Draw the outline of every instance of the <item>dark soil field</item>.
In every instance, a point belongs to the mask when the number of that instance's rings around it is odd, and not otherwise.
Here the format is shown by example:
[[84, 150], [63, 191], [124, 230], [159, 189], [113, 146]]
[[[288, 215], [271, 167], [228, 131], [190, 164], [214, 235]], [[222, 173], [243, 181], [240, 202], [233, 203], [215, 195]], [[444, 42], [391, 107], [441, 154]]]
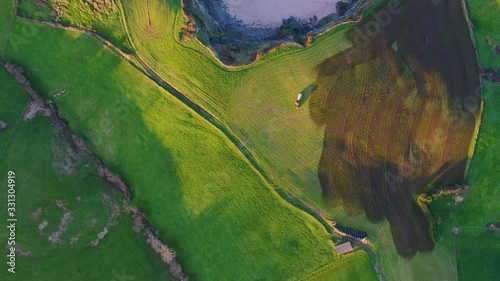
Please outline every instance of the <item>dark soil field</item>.
[[419, 251], [424, 252], [433, 250], [434, 244], [427, 216], [415, 201], [415, 196], [429, 187], [462, 182], [468, 156], [469, 147], [479, 109], [479, 69], [460, 1], [443, 0], [436, 3], [429, 0], [416, 1], [392, 0], [380, 6], [347, 34], [346, 38], [354, 42], [352, 47], [323, 61], [317, 69], [317, 91], [311, 95], [310, 113], [316, 123], [325, 125], [324, 145], [318, 170], [324, 198], [332, 204], [341, 204], [350, 214], [365, 212], [370, 221], [376, 222], [385, 219], [389, 221], [393, 238], [399, 254], [403, 256], [413, 256]]

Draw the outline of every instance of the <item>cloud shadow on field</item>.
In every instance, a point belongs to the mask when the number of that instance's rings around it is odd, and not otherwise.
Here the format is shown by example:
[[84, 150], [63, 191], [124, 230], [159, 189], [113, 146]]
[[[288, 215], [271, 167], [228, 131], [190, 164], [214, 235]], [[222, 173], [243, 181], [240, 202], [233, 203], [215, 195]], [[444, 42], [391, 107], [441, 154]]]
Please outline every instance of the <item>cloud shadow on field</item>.
[[470, 140], [473, 133], [478, 107], [463, 108], [467, 99], [475, 98], [479, 84], [477, 62], [459, 1], [443, 0], [434, 4], [431, 0], [415, 1], [399, 0], [387, 0], [348, 32], [344, 38], [352, 43], [352, 47], [325, 60], [317, 68], [317, 88], [311, 97], [309, 109], [314, 122], [325, 126], [324, 142], [318, 172], [324, 200], [333, 205], [341, 205], [348, 214], [365, 213], [370, 221], [377, 222], [385, 219], [389, 221], [394, 242], [400, 256], [410, 257], [419, 252], [432, 251], [434, 244], [430, 230], [430, 223], [414, 198], [428, 187], [457, 183], [463, 180]]

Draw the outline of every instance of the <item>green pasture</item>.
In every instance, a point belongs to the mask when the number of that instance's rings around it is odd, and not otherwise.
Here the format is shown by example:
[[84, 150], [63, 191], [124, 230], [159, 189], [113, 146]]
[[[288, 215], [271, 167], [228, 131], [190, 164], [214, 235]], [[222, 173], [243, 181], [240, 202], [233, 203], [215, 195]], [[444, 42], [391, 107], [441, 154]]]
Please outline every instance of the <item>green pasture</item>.
[[[39, 117], [16, 124], [24, 111], [27, 95], [2, 65], [0, 69], [0, 119], [9, 122], [9, 129], [0, 131], [0, 144], [3, 150], [7, 142], [7, 137], [13, 136], [10, 144], [4, 154], [0, 156], [0, 182], [7, 183], [7, 171], [11, 170], [16, 173], [16, 244], [22, 252], [17, 252], [16, 274], [7, 273], [6, 265], [0, 274], [1, 280], [109, 280], [124, 275], [141, 280], [172, 280], [168, 268], [146, 242], [142, 234], [133, 231], [131, 217], [123, 212], [114, 219], [115, 225], [111, 226], [106, 237], [95, 247], [89, 245], [90, 241], [97, 238], [97, 234], [104, 228], [110, 218], [112, 205], [102, 200], [102, 195], [107, 194], [123, 209], [123, 196], [116, 192], [112, 192], [109, 186], [99, 177], [93, 165], [88, 159], [71, 157], [59, 148], [68, 146], [57, 134], [54, 125], [47, 117]], [[67, 230], [60, 237], [61, 241], [55, 245], [47, 238], [58, 229], [64, 211], [56, 205], [55, 200], [60, 200], [72, 214], [72, 219], [67, 226]], [[73, 163], [74, 174], [67, 174], [61, 167], [61, 158]], [[0, 232], [0, 242], [6, 246], [8, 234], [4, 226]], [[6, 204], [0, 204], [1, 219], [6, 222], [7, 214]], [[45, 219], [48, 223], [44, 229], [39, 230], [39, 226]], [[7, 189], [3, 188], [0, 194], [6, 201]], [[37, 219], [34, 214], [40, 207], [41, 211]], [[73, 237], [78, 237], [78, 241], [70, 242]], [[95, 224], [90, 223], [95, 219]]]
[[476, 42], [481, 64], [485, 67], [493, 67], [498, 68], [500, 64], [500, 55], [493, 52], [493, 47], [500, 45], [500, 33], [497, 31], [500, 30], [500, 21], [498, 17], [500, 10], [500, 1], [480, 0], [468, 0], [467, 2], [470, 8], [470, 17], [474, 25], [473, 31]]
[[495, 198], [500, 198], [500, 157], [498, 153], [500, 149], [499, 137], [500, 121], [497, 110], [500, 105], [500, 86], [484, 80], [485, 86], [483, 97], [485, 106], [483, 118], [475, 152], [471, 167], [468, 183], [471, 190], [469, 195], [457, 213], [457, 224], [461, 231], [458, 237], [458, 255], [459, 277], [463, 280], [479, 279], [484, 280], [495, 280], [500, 272], [498, 265], [500, 261], [500, 231], [487, 231], [484, 226], [488, 223], [500, 223], [500, 205]]
[[[49, 0], [49, 4], [45, 7], [37, 5], [33, 0], [23, 1], [19, 3], [18, 12], [20, 16], [35, 19], [54, 21], [56, 18], [53, 6], [59, 3], [61, 7], [67, 7], [58, 21], [65, 25], [79, 27], [94, 31], [105, 37], [122, 50], [127, 53], [131, 53], [133, 51], [130, 45], [120, 17], [120, 13], [115, 1], [102, 1], [58, 0]], [[105, 2], [107, 5], [97, 5], [104, 8], [99, 10], [94, 7], [93, 2]]]
[[29, 44], [22, 44], [8, 52], [8, 60], [23, 67], [34, 86], [46, 98], [54, 99], [60, 110], [60, 115], [68, 121], [73, 129], [86, 140], [92, 150], [101, 157], [111, 170], [121, 175], [133, 190], [135, 203], [148, 215], [148, 220], [159, 229], [159, 237], [177, 251], [177, 256], [190, 278], [205, 280], [253, 280], [258, 279], [275, 280], [300, 279], [336, 259], [329, 235], [319, 222], [282, 199], [252, 170], [241, 154], [227, 138], [189, 109], [95, 39], [77, 32], [69, 32], [16, 19], [13, 32], [18, 33], [27, 26], [37, 29], [38, 35], [29, 39]]
[[[312, 46], [306, 49], [295, 46], [280, 48], [251, 65], [228, 69], [221, 65], [207, 49], [195, 40], [180, 43], [177, 36], [184, 20], [179, 1], [148, 1], [155, 9], [148, 8], [139, 1], [121, 0], [130, 35], [139, 56], [167, 81], [189, 97], [219, 117], [247, 146], [257, 158], [267, 174], [280, 188], [320, 208], [327, 217], [364, 231], [368, 231], [389, 280], [398, 280], [404, 277], [416, 280], [437, 278], [452, 279], [456, 277], [456, 267], [453, 263], [453, 256], [438, 244], [432, 253], [418, 254], [409, 261], [398, 256], [392, 243], [391, 233], [387, 224], [376, 225], [368, 223], [363, 214], [347, 214], [342, 207], [328, 207], [319, 199], [321, 192], [317, 175], [317, 168], [323, 146], [324, 126], [313, 123], [309, 109], [311, 99], [318, 91], [312, 93], [298, 111], [293, 108], [293, 102], [297, 94], [313, 85], [317, 78], [316, 66], [328, 58], [352, 46], [346, 31], [352, 24], [341, 26], [316, 39]], [[149, 25], [149, 18], [154, 18], [155, 10], [159, 15], [167, 15], [162, 21], [154, 20]], [[365, 86], [370, 87], [370, 81], [365, 81]], [[438, 273], [433, 272], [442, 267]]]
[[[500, 221], [499, 211], [500, 207], [496, 199], [499, 195], [499, 172], [498, 168], [500, 160], [496, 152], [500, 147], [494, 140], [498, 138], [497, 133], [500, 123], [496, 109], [500, 104], [500, 99], [498, 95], [499, 86], [485, 81], [485, 88], [483, 95], [485, 105], [483, 118], [475, 152], [468, 180], [470, 191], [464, 196], [465, 200], [461, 203], [455, 203], [455, 196], [445, 196], [436, 200], [429, 206], [437, 227], [439, 243], [448, 249], [453, 255], [458, 268], [457, 275], [459, 280], [495, 280], [499, 272], [497, 265], [500, 261], [500, 245], [499, 241], [500, 235], [499, 231], [488, 231], [485, 226], [489, 223], [495, 223]], [[459, 231], [454, 235], [453, 228]]]
[[11, 21], [13, 17], [14, 13], [14, 1], [2, 1], [0, 4], [0, 54], [3, 58], [3, 52], [8, 35], [11, 25]]
[[376, 280], [377, 278], [375, 271], [371, 268], [373, 267], [372, 262], [367, 254], [361, 251], [359, 251], [345, 255], [338, 260], [322, 268], [307, 278], [308, 281], [319, 281], [342, 280], [357, 280], [361, 281]]
[[[189, 275], [196, 279], [239, 280], [304, 278], [309, 276], [322, 280], [331, 276], [350, 276], [359, 269], [364, 277], [373, 279], [373, 271], [368, 269], [365, 255], [358, 254], [347, 257], [354, 266], [341, 272], [343, 258], [336, 260], [326, 233], [319, 223], [288, 205], [251, 170], [239, 151], [221, 134], [127, 63], [114, 55], [95, 40], [79, 33], [61, 31], [16, 20], [13, 33], [19, 35], [25, 27], [35, 27], [39, 32], [22, 46], [9, 49], [8, 59], [26, 68], [29, 77], [44, 96], [55, 100], [62, 114], [112, 170], [122, 175], [133, 188], [136, 203], [148, 214], [148, 219], [160, 229], [160, 237], [177, 251], [179, 259]], [[479, 273], [479, 263], [456, 257], [449, 237], [439, 241], [431, 253], [419, 253], [409, 260], [397, 255], [388, 222], [370, 224], [363, 213], [348, 213], [342, 206], [328, 206], [320, 199], [321, 191], [318, 179], [318, 166], [323, 147], [325, 127], [313, 121], [310, 102], [329, 89], [306, 90], [317, 87], [317, 65], [352, 46], [349, 30], [353, 24], [343, 25], [317, 38], [309, 49], [293, 45], [279, 48], [252, 65], [228, 69], [221, 65], [211, 53], [195, 39], [180, 43], [178, 35], [184, 20], [179, 0], [149, 0], [148, 5], [138, 0], [117, 1], [117, 11], [112, 18], [103, 20], [103, 27], [93, 26], [95, 18], [83, 13], [73, 13], [68, 23], [93, 28], [113, 42], [126, 42], [125, 29], [138, 56], [174, 87], [218, 117], [253, 153], [266, 173], [282, 192], [289, 193], [320, 210], [324, 216], [368, 233], [387, 280], [453, 280]], [[479, 4], [471, 3], [472, 17], [479, 33], [475, 33], [481, 55], [492, 47], [483, 45], [485, 33], [493, 31], [486, 23], [495, 21], [492, 8], [478, 10]], [[475, 157], [471, 167], [470, 183], [487, 186], [482, 168], [475, 168], [482, 157]], [[463, 249], [472, 249], [470, 240], [486, 238], [494, 244], [494, 235], [486, 236], [464, 229]], [[383, 87], [383, 80], [367, 79], [355, 91], [362, 91], [361, 87], [377, 89]], [[367, 77], [382, 69], [368, 70], [362, 66], [355, 70], [352, 77]], [[307, 91], [303, 105], [299, 110], [293, 109], [293, 101], [300, 91]], [[442, 93], [444, 87], [437, 75], [429, 74], [429, 78]], [[479, 205], [472, 195], [461, 210], [472, 204], [471, 210]], [[394, 82], [402, 90], [405, 79]], [[486, 269], [483, 276], [493, 276], [494, 271]], [[495, 61], [496, 57], [486, 54], [487, 61]], [[485, 196], [491, 196], [491, 190], [485, 187]], [[422, 130], [431, 128], [429, 119]], [[433, 103], [428, 108], [437, 108], [441, 104]], [[486, 130], [481, 127], [480, 141]], [[483, 127], [488, 116], [486, 108]], [[380, 125], [379, 132], [388, 129]], [[56, 96], [65, 90], [66, 95]], [[478, 142], [478, 152], [483, 141]]]

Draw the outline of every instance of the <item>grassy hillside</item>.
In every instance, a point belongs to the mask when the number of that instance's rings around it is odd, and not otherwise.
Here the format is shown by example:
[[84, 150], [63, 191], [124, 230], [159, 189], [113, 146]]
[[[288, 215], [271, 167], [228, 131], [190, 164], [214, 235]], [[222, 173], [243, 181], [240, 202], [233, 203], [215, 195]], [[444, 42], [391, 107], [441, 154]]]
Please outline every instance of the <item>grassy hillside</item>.
[[[58, 134], [58, 130], [47, 117], [39, 117], [17, 124], [24, 111], [27, 95], [2, 65], [0, 69], [0, 118], [9, 124], [9, 129], [0, 131], [0, 146], [2, 151], [6, 145], [8, 137], [13, 136], [4, 154], [0, 154], [0, 181], [7, 182], [7, 173], [10, 169], [16, 173], [16, 216], [18, 220], [16, 226], [17, 259], [16, 274], [12, 274], [3, 269], [0, 275], [1, 280], [110, 280], [124, 274], [142, 280], [171, 280], [167, 265], [163, 264], [147, 243], [142, 235], [133, 231], [131, 217], [124, 212], [123, 197], [114, 191], [99, 177], [94, 167], [88, 159], [79, 157]], [[61, 233], [58, 244], [48, 240], [60, 228], [61, 220], [65, 213], [70, 213], [66, 230]], [[110, 230], [97, 246], [91, 246], [90, 242], [96, 238], [106, 225]], [[6, 246], [8, 234], [4, 227], [0, 232], [0, 243]], [[0, 204], [1, 220], [6, 221], [7, 215], [6, 204]], [[7, 191], [4, 187], [0, 193], [2, 198], [7, 198]], [[118, 207], [119, 212], [113, 216], [113, 203]]]
[[[500, 119], [497, 113], [497, 109], [500, 105], [500, 85], [483, 80], [482, 98], [484, 102], [484, 108], [481, 126], [476, 145], [476, 149], [471, 166], [468, 181], [470, 190], [462, 204], [456, 204], [453, 197], [444, 198], [432, 203], [431, 210], [439, 224], [438, 228], [440, 239], [455, 255], [458, 265], [458, 276], [460, 280], [496, 280], [500, 272], [497, 266], [500, 262], [500, 232], [485, 229], [487, 224], [500, 222], [500, 206], [495, 198], [500, 196], [499, 188], [500, 176], [500, 158], [498, 154], [500, 146], [497, 140], [500, 127]], [[498, 2], [473, 0], [469, 1], [471, 19], [475, 26], [473, 30], [481, 66], [500, 68], [500, 56], [493, 52], [492, 46], [500, 44], [497, 32], [500, 28], [500, 22], [496, 19], [500, 8]], [[453, 234], [453, 226], [458, 230], [458, 235]]]
[[[401, 259], [392, 243], [391, 236], [411, 239], [409, 253], [414, 254], [416, 249], [430, 250], [428, 228], [419, 209], [413, 202], [412, 193], [423, 191], [429, 183], [440, 184], [462, 181], [470, 141], [478, 108], [462, 112], [450, 105], [454, 102], [461, 103], [468, 93], [475, 91], [477, 71], [460, 3], [447, 0], [433, 5], [430, 1], [412, 2], [407, 14], [409, 18], [416, 18], [419, 11], [426, 10], [426, 26], [393, 20], [384, 32], [389, 46], [377, 41], [371, 49], [356, 45], [357, 34], [348, 29], [354, 25], [344, 25], [320, 37], [307, 49], [296, 47], [281, 48], [252, 65], [230, 69], [222, 67], [209, 52], [195, 40], [180, 43], [176, 36], [184, 21], [178, 1], [149, 1], [149, 9], [139, 1], [126, 0], [122, 1], [131, 37], [139, 55], [164, 78], [188, 96], [221, 118], [249, 148], [254, 153], [267, 174], [282, 189], [320, 208], [327, 217], [368, 232], [390, 279], [447, 279], [457, 278], [452, 254], [438, 244], [431, 253], [419, 253], [410, 260]], [[335, 160], [330, 167], [344, 167], [351, 162], [358, 162], [354, 168], [337, 171], [345, 180], [344, 196], [354, 198], [351, 186], [361, 188], [363, 182], [352, 184], [358, 179], [377, 184], [385, 178], [368, 179], [366, 175], [388, 175], [402, 189], [409, 184], [411, 192], [405, 192], [403, 198], [387, 200], [391, 189], [376, 190], [377, 196], [368, 196], [366, 201], [386, 202], [374, 209], [388, 207], [385, 213], [392, 213], [391, 224], [370, 224], [362, 211], [351, 212], [353, 204], [326, 205], [322, 198], [323, 191], [318, 178], [318, 169], [325, 139], [343, 141], [349, 149], [344, 153], [334, 150], [322, 157]], [[307, 91], [302, 109], [293, 109], [293, 101], [300, 91]], [[333, 116], [328, 122], [315, 122], [322, 108]], [[376, 21], [369, 18], [352, 30], [356, 31]], [[405, 202], [413, 206], [407, 213], [398, 211], [405, 205], [400, 202]], [[443, 60], [453, 62], [445, 70]], [[375, 139], [369, 139], [364, 132], [371, 132]], [[405, 181], [397, 181], [402, 170]], [[371, 193], [367, 192], [357, 191], [358, 196]], [[329, 147], [343, 147], [341, 142]], [[417, 40], [407, 35], [416, 33]], [[463, 83], [452, 83], [456, 78]], [[420, 30], [411, 30], [416, 26], [420, 26]], [[417, 54], [421, 50], [427, 50], [424, 54]], [[472, 71], [461, 73], [464, 68]], [[336, 159], [343, 165], [335, 165]], [[388, 186], [387, 181], [379, 186]], [[348, 175], [347, 170], [355, 171]]]
[[[121, 175], [133, 189], [135, 201], [147, 214], [150, 222], [159, 229], [161, 239], [177, 250], [177, 257], [192, 279], [211, 280], [253, 280], [258, 279], [273, 280], [298, 279], [335, 260], [331, 240], [322, 225], [278, 197], [249, 166], [237, 149], [219, 132], [136, 70], [133, 66], [105, 48], [95, 39], [78, 33], [62, 31], [54, 28], [36, 25], [40, 36], [30, 40], [29, 44], [21, 45], [18, 52], [9, 52], [8, 59], [25, 68], [27, 75], [45, 98], [52, 98], [60, 108], [60, 114], [69, 121], [74, 130], [85, 138], [93, 151], [114, 171]], [[18, 33], [32, 23], [16, 19], [13, 32]], [[78, 74], [73, 73], [68, 69], [78, 69]], [[369, 272], [371, 267], [364, 267]]]
[[88, 0], [84, 1], [78, 0], [50, 0], [46, 6], [42, 4], [37, 4], [32, 0], [20, 1], [18, 12], [20, 16], [35, 19], [53, 21], [57, 20], [65, 25], [74, 26], [96, 31], [109, 40], [125, 52], [130, 53], [133, 51], [128, 41], [127, 36], [122, 24], [120, 17], [120, 13], [117, 6], [114, 1], [96, 0]]
[[314, 274], [307, 278], [308, 281], [317, 281], [340, 280], [357, 280], [361, 281], [370, 280], [376, 280], [377, 277], [374, 271], [368, 271], [364, 270], [371, 264], [371, 261], [367, 254], [363, 252], [355, 252], [357, 253], [350, 254], [343, 257], [340, 260], [328, 265], [314, 273]]
[[493, 51], [493, 47], [500, 45], [500, 35], [498, 31], [500, 27], [500, 22], [498, 18], [498, 14], [500, 10], [500, 4], [498, 1], [480, 0], [469, 0], [467, 2], [470, 8], [470, 17], [474, 26], [474, 37], [475, 37], [481, 63], [485, 67], [494, 67], [498, 68], [500, 65], [500, 55]]
[[0, 55], [3, 56], [3, 52], [8, 35], [11, 25], [11, 20], [14, 14], [14, 1], [2, 1], [0, 4], [0, 49], [1, 47]]

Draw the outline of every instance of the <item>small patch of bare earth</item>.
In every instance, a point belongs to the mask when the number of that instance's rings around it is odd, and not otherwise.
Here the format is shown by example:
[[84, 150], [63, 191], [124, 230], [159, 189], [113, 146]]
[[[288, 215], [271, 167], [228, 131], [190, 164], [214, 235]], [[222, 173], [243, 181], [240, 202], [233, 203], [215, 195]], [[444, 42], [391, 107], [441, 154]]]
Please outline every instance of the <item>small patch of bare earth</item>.
[[29, 120], [33, 118], [39, 113], [40, 113], [45, 116], [49, 116], [48, 110], [45, 106], [44, 102], [40, 99], [34, 99], [30, 97], [29, 105], [27, 110], [24, 116], [23, 117], [23, 121], [25, 121]]
[[93, 218], [87, 225], [88, 228], [93, 228], [96, 224], [98, 220], [95, 218]]
[[10, 249], [11, 247], [15, 249], [15, 252], [19, 253], [19, 255], [23, 256], [27, 256], [31, 255], [32, 252], [30, 250], [26, 249], [25, 248], [20, 245], [22, 244], [16, 243], [16, 245], [10, 245], [6, 244], [6, 249]]
[[39, 225], [38, 230], [39, 228], [40, 235], [43, 235], [43, 230], [48, 224], [48, 222], [49, 221], [46, 220], [42, 221]]
[[52, 139], [52, 153], [54, 156], [54, 161], [52, 164], [55, 169], [63, 172], [68, 175], [73, 176], [77, 176], [81, 162], [81, 157], [71, 139], [63, 133], [63, 130], [60, 126], [56, 125], [54, 127], [54, 136]]
[[464, 198], [464, 197], [460, 195], [457, 195], [454, 197], [455, 205], [457, 205], [463, 202]]
[[87, 156], [89, 153], [88, 147], [85, 144], [83, 140], [79, 137], [73, 134], [72, 133], [71, 138], [72, 140], [74, 145], [76, 146], [78, 153], [82, 156]]
[[34, 2], [37, 6], [44, 7], [48, 7], [48, 0], [34, 0]]
[[33, 221], [36, 222], [40, 217], [42, 213], [43, 210], [40, 206], [38, 209], [33, 212], [32, 212], [31, 216]]
[[108, 234], [108, 229], [117, 224], [116, 218], [121, 214], [121, 209], [118, 203], [111, 198], [108, 194], [103, 194], [102, 196], [102, 200], [106, 203], [112, 206], [112, 210], [111, 214], [104, 228], [101, 232], [98, 233], [97, 238], [91, 241], [90, 244], [92, 246], [97, 246], [102, 239]]
[[73, 218], [72, 213], [67, 210], [65, 202], [61, 200], [55, 200], [55, 205], [62, 209], [64, 213], [61, 219], [58, 230], [50, 235], [48, 238], [49, 241], [55, 244], [60, 243], [61, 241], [60, 236], [66, 231], [67, 227], [67, 225], [71, 222], [72, 218]]
[[0, 130], [6, 129], [8, 126], [8, 125], [5, 121], [1, 120], [0, 121]]
[[132, 196], [127, 186], [123, 180], [117, 175], [111, 172], [108, 168], [101, 164], [102, 165], [98, 165], [98, 172], [100, 176], [104, 178], [111, 184], [120, 190], [126, 197], [129, 201], [132, 197]]
[[126, 210], [131, 214], [134, 220], [134, 226], [133, 228], [135, 231], [142, 232], [145, 237], [147, 242], [152, 248], [156, 253], [160, 254], [163, 262], [169, 265], [170, 272], [177, 280], [186, 281], [189, 279], [183, 271], [181, 266], [176, 258], [176, 254], [174, 250], [168, 247], [159, 240], [153, 232], [151, 228], [148, 224], [146, 220], [145, 214], [140, 211], [136, 206], [128, 206]]
[[79, 238], [84, 234], [82, 233], [78, 233], [77, 235], [71, 238], [70, 239], [70, 245], [72, 245], [77, 242], [78, 242]]

